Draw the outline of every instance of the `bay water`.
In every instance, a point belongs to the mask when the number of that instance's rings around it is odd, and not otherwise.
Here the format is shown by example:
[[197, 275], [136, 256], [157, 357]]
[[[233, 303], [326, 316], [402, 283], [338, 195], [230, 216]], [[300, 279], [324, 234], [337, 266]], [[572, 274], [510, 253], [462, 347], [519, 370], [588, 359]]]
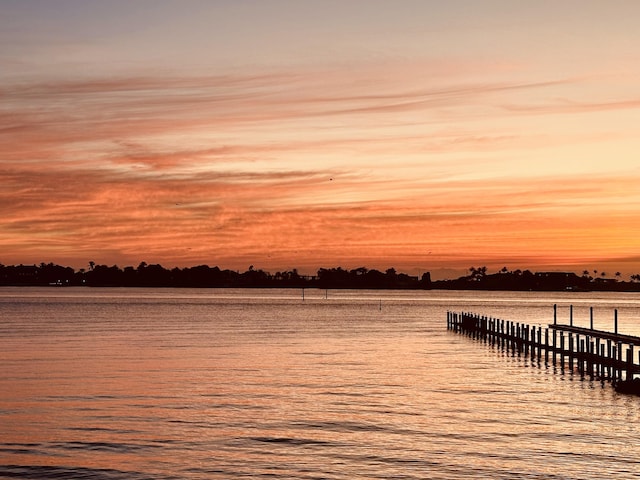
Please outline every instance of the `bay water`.
[[619, 332], [640, 335], [640, 296], [630, 293], [300, 290], [33, 288], [0, 287], [0, 479], [224, 479], [249, 478], [334, 479], [446, 479], [485, 478], [568, 479], [637, 478], [640, 474], [640, 398], [616, 393], [609, 385], [446, 331], [446, 310], [472, 312], [543, 327], [553, 321], [553, 304], [558, 304], [558, 322], [568, 323], [569, 305], [574, 305], [574, 325], [589, 326], [589, 307], [594, 307], [596, 329], [613, 330], [614, 309], [618, 309]]

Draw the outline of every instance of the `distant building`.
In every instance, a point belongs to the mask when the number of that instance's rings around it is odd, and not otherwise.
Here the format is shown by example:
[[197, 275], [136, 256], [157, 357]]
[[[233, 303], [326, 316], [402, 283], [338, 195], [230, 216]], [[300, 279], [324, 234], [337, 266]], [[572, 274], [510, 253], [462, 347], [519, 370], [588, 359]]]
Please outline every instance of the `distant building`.
[[15, 267], [16, 274], [19, 278], [26, 279], [33, 279], [37, 278], [39, 270], [38, 266], [32, 265], [21, 265]]
[[561, 272], [554, 271], [550, 272], [536, 272], [535, 275], [537, 277], [546, 279], [551, 280], [559, 280], [574, 279], [579, 278], [575, 273], [571, 272]]
[[561, 289], [576, 289], [581, 283], [581, 278], [572, 272], [536, 272], [535, 275], [537, 286], [542, 289], [550, 289], [554, 290]]

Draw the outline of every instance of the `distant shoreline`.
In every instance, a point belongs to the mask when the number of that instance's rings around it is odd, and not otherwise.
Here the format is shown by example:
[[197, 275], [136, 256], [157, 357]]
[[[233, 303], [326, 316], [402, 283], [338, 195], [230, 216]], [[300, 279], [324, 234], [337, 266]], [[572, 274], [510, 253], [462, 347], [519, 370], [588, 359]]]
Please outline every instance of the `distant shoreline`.
[[159, 286], [139, 285], [78, 285], [74, 284], [64, 285], [20, 284], [11, 284], [1, 283], [0, 288], [22, 288], [26, 289], [37, 288], [82, 288], [91, 289], [95, 288], [116, 289], [204, 289], [273, 289], [290, 290], [299, 289], [322, 290], [368, 290], [391, 291], [469, 291], [522, 292], [555, 292], [584, 293], [597, 292], [640, 293], [640, 285], [622, 281], [618, 288], [595, 288], [588, 290], [582, 290], [551, 288], [525, 289], [513, 288], [489, 288], [475, 287], [459, 288], [448, 286], [433, 286], [428, 288], [398, 287], [376, 287], [336, 286], [321, 287], [317, 286], [279, 286], [275, 285], [253, 286], [231, 285], [209, 286], [181, 286], [163, 285]]
[[316, 275], [300, 275], [296, 269], [273, 274], [251, 267], [245, 272], [241, 272], [202, 265], [193, 267], [166, 269], [160, 265], [149, 265], [143, 262], [136, 268], [92, 264], [89, 269], [81, 269], [77, 271], [72, 268], [53, 264], [0, 266], [0, 286], [28, 287], [35, 286], [65, 287], [72, 286], [100, 287], [225, 288], [304, 288], [337, 289], [404, 290], [474, 290], [497, 291], [555, 291], [584, 292], [597, 291], [640, 292], [640, 275], [631, 275], [631, 281], [620, 280], [603, 276], [591, 276], [586, 270], [581, 277], [572, 272], [536, 272], [518, 270], [510, 271], [505, 268], [498, 272], [489, 274], [486, 267], [470, 268], [470, 274], [456, 279], [431, 281], [430, 272], [425, 272], [421, 277], [404, 274], [390, 268], [383, 272], [363, 267], [347, 270], [340, 267], [319, 269]]

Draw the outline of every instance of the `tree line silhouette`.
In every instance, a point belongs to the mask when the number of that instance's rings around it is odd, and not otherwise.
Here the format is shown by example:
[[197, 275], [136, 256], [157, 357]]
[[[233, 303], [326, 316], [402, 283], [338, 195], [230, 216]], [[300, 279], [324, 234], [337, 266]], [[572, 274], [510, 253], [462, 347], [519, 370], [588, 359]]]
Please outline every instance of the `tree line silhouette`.
[[460, 289], [538, 291], [640, 291], [640, 274], [631, 275], [629, 281], [622, 281], [620, 272], [616, 272], [613, 277], [608, 277], [606, 273], [594, 270], [592, 275], [590, 271], [584, 270], [581, 275], [571, 272], [532, 272], [528, 270], [510, 270], [506, 267], [492, 274], [487, 273], [487, 267], [471, 267], [468, 275], [456, 279], [433, 283], [433, 288]]
[[296, 269], [271, 273], [251, 266], [243, 272], [205, 265], [168, 269], [158, 264], [139, 263], [138, 267], [128, 266], [122, 269], [117, 266], [98, 265], [89, 261], [88, 269], [75, 269], [50, 263], [35, 265], [0, 265], [0, 286], [80, 286], [107, 287], [197, 287], [220, 288], [261, 288], [402, 289], [510, 290], [555, 291], [640, 291], [640, 274], [631, 275], [629, 281], [621, 281], [619, 271], [611, 279], [603, 272], [584, 270], [580, 276], [572, 272], [532, 272], [528, 270], [510, 270], [506, 267], [490, 275], [485, 267], [471, 267], [468, 274], [455, 279], [431, 281], [430, 273], [426, 272], [419, 277], [397, 272], [393, 267], [383, 272], [363, 267], [349, 270], [340, 267], [319, 269], [315, 275], [300, 275]]
[[248, 288], [255, 287], [268, 288], [272, 287], [309, 288], [373, 288], [400, 289], [409, 288], [418, 289], [430, 287], [430, 276], [427, 272], [421, 278], [397, 272], [392, 268], [382, 272], [374, 269], [370, 270], [364, 267], [348, 270], [340, 268], [320, 268], [315, 275], [300, 275], [296, 269], [288, 271], [279, 271], [274, 274], [250, 266], [247, 271], [242, 272], [205, 265], [183, 268], [168, 269], [158, 264], [140, 263], [137, 268], [129, 266], [122, 269], [117, 266], [97, 265], [93, 262], [89, 262], [89, 268], [76, 271], [73, 268], [52, 264], [0, 266], [0, 285], [9, 286], [87, 286], [138, 287], [223, 287]]

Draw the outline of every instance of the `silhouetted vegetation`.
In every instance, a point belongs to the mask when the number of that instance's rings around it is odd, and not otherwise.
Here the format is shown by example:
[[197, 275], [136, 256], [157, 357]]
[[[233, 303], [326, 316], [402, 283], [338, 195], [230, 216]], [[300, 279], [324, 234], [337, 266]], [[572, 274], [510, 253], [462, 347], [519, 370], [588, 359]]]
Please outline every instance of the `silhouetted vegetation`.
[[0, 266], [0, 286], [80, 286], [107, 287], [191, 287], [214, 288], [287, 288], [358, 289], [437, 289], [460, 290], [569, 291], [640, 291], [640, 274], [630, 275], [630, 281], [622, 281], [618, 271], [613, 278], [608, 278], [604, 272], [584, 271], [581, 276], [571, 272], [536, 272], [517, 270], [511, 271], [506, 267], [490, 275], [486, 266], [469, 268], [469, 274], [456, 279], [432, 281], [428, 271], [420, 277], [397, 272], [393, 267], [383, 272], [363, 267], [347, 270], [340, 267], [319, 269], [316, 275], [300, 275], [296, 269], [288, 271], [279, 271], [274, 274], [250, 266], [247, 271], [242, 272], [203, 265], [191, 267], [167, 269], [158, 264], [140, 263], [137, 267], [129, 266], [122, 269], [117, 266], [98, 265], [89, 261], [89, 268], [76, 271], [72, 268], [53, 264], [25, 265]]
[[511, 271], [506, 267], [495, 273], [487, 274], [487, 267], [470, 267], [469, 275], [453, 280], [434, 281], [431, 288], [438, 289], [483, 290], [544, 291], [640, 291], [640, 275], [631, 275], [629, 282], [619, 280], [620, 273], [616, 271], [615, 278], [607, 278], [606, 275], [592, 276], [585, 270], [581, 277], [572, 272], [532, 272], [528, 270], [517, 270]]
[[314, 276], [300, 275], [297, 270], [277, 272], [273, 274], [250, 266], [247, 271], [241, 272], [202, 265], [192, 267], [167, 269], [157, 264], [140, 263], [137, 268], [129, 266], [122, 269], [117, 266], [97, 265], [93, 262], [89, 262], [89, 270], [82, 269], [75, 271], [71, 268], [52, 264], [5, 266], [0, 264], [0, 285], [9, 286], [84, 286], [107, 287], [203, 287], [270, 288], [274, 287], [291, 288], [359, 288], [382, 289], [421, 289], [430, 287], [430, 277], [427, 272], [421, 278], [397, 272], [392, 268], [382, 272], [361, 267], [353, 270], [345, 270], [339, 267], [329, 269], [321, 268]]

